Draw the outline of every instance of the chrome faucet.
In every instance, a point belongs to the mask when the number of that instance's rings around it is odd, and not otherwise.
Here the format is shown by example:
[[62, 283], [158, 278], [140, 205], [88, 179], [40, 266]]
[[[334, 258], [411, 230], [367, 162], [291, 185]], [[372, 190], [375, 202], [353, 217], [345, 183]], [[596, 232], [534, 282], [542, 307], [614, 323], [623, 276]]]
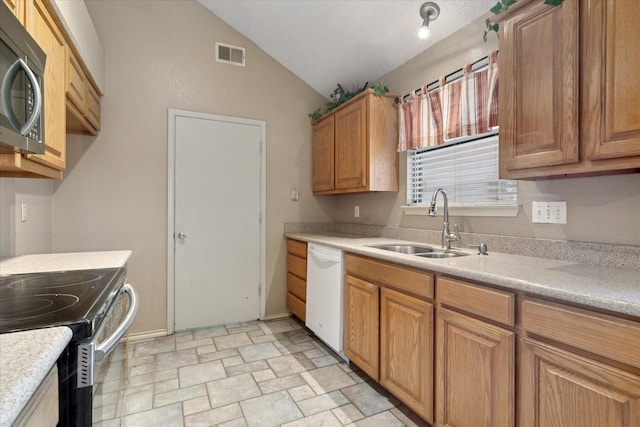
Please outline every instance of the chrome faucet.
[[449, 229], [449, 219], [448, 200], [447, 196], [445, 192], [442, 188], [439, 188], [434, 191], [430, 205], [429, 209], [428, 214], [433, 217], [437, 216], [437, 211], [436, 202], [437, 196], [440, 192], [442, 194], [444, 202], [444, 220], [442, 236], [442, 248], [446, 248], [448, 251], [451, 247], [451, 241], [456, 241], [460, 239], [457, 223], [456, 225], [454, 225], [455, 230], [452, 234]]

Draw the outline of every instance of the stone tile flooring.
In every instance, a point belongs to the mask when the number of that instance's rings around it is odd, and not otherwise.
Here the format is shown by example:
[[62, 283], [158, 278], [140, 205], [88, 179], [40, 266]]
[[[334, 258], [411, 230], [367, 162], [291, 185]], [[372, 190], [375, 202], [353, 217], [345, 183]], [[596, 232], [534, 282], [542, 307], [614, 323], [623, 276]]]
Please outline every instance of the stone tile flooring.
[[364, 427], [423, 426], [428, 425], [352, 365], [346, 363], [322, 343], [294, 317], [269, 321], [260, 321], [179, 332], [174, 335], [119, 345], [108, 363], [102, 365], [98, 374], [94, 402], [94, 426], [204, 426], [247, 427], [352, 426]]

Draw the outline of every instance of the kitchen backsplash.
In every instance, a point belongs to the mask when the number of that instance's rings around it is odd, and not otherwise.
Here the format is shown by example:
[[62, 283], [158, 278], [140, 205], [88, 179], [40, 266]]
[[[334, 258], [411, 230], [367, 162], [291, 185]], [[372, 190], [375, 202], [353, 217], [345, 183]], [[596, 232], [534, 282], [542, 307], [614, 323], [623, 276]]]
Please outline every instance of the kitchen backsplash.
[[[640, 247], [633, 246], [583, 242], [481, 234], [460, 232], [461, 240], [457, 242], [453, 242], [452, 246], [463, 247], [486, 242], [489, 251], [551, 259], [570, 261], [587, 264], [640, 270]], [[351, 235], [361, 237], [379, 237], [420, 242], [433, 245], [439, 245], [441, 240], [441, 231], [420, 229], [356, 224], [352, 223], [330, 223], [285, 223], [284, 233], [305, 233]]]

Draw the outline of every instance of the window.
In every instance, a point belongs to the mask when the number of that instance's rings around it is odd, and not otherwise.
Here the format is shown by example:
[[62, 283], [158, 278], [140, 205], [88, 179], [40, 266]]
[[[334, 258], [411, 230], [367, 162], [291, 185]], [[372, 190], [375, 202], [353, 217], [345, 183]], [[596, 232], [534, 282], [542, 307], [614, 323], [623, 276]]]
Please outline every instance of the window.
[[498, 172], [498, 136], [495, 132], [469, 137], [457, 138], [437, 147], [425, 147], [407, 151], [407, 205], [412, 206], [429, 203], [435, 190], [440, 187], [444, 189], [451, 204], [486, 205], [515, 205], [517, 201], [517, 182], [510, 180], [500, 180]]

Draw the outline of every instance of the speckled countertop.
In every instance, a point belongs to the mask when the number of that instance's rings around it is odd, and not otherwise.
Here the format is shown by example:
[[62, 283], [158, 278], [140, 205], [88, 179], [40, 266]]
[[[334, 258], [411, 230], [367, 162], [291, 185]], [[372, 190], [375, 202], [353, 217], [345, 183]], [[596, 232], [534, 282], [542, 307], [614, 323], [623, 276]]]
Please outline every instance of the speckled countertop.
[[[350, 252], [450, 275], [562, 300], [629, 315], [640, 317], [640, 272], [636, 270], [600, 266], [493, 252], [490, 246], [488, 256], [480, 256], [474, 251], [454, 249], [471, 255], [441, 259], [432, 259], [411, 255], [407, 255], [369, 247], [371, 245], [403, 243], [417, 243], [377, 237], [370, 237], [300, 233], [285, 233], [287, 237], [334, 247]], [[432, 247], [437, 249], [439, 245], [425, 244]]]
[[20, 274], [27, 273], [59, 271], [79, 270], [105, 268], [120, 267], [124, 266], [127, 262], [132, 253], [129, 249], [119, 251], [82, 252], [74, 253], [62, 253], [44, 254], [24, 255], [0, 259], [0, 275]]
[[72, 337], [72, 331], [66, 327], [55, 327], [14, 333], [0, 334], [0, 427], [10, 426], [18, 416], [46, 376]]

